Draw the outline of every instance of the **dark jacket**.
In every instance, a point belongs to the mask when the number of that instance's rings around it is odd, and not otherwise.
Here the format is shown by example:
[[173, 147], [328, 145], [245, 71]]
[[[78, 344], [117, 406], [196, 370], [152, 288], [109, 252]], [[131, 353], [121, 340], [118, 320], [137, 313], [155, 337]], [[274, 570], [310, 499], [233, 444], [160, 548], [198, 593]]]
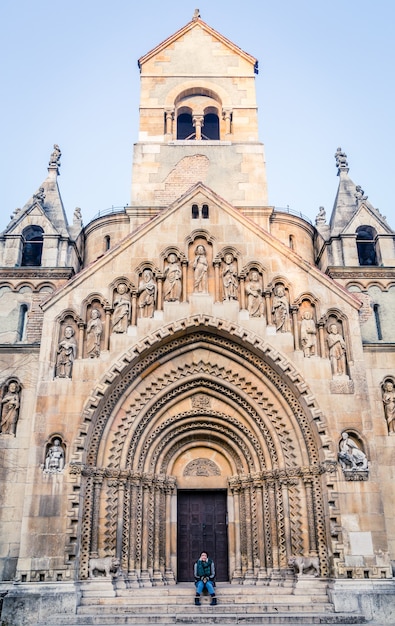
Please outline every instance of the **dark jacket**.
[[194, 567], [194, 577], [196, 581], [200, 580], [204, 578], [207, 578], [213, 581], [215, 577], [215, 568], [214, 563], [209, 557], [206, 562], [199, 560], [195, 562]]

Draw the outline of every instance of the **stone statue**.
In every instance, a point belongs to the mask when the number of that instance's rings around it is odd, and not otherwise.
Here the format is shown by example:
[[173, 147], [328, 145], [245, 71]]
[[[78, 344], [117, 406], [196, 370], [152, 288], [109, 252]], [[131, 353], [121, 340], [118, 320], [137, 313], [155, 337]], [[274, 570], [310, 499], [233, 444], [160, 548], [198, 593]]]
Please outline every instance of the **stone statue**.
[[346, 368], [346, 345], [344, 339], [340, 334], [336, 323], [331, 323], [328, 328], [327, 345], [328, 343], [329, 355], [333, 376], [342, 376], [347, 375]]
[[395, 433], [395, 389], [394, 384], [390, 379], [384, 382], [382, 389], [382, 397], [389, 435]]
[[80, 224], [82, 221], [82, 213], [81, 209], [82, 208], [76, 207], [73, 214], [73, 224]]
[[342, 432], [342, 439], [340, 443], [340, 449], [338, 456], [339, 461], [343, 470], [368, 470], [368, 461], [366, 455], [350, 437], [347, 432]]
[[75, 330], [69, 325], [65, 327], [63, 340], [58, 344], [56, 361], [55, 374], [55, 378], [71, 378], [73, 363], [76, 357], [77, 349], [77, 344], [74, 338]]
[[131, 305], [130, 297], [129, 297], [127, 285], [124, 283], [120, 283], [117, 287], [114, 299], [114, 310], [112, 320], [112, 333], [126, 333], [130, 321]]
[[20, 399], [20, 387], [16, 381], [10, 381], [1, 402], [1, 420], [0, 424], [1, 428], [0, 432], [4, 435], [16, 435], [16, 425], [19, 417]]
[[181, 267], [178, 261], [176, 254], [170, 253], [168, 259], [168, 263], [165, 269], [164, 274], [163, 296], [165, 301], [170, 302], [179, 302], [181, 297], [181, 291], [182, 287], [181, 278], [182, 276]]
[[313, 356], [316, 354], [317, 342], [317, 331], [315, 323], [312, 314], [310, 310], [307, 310], [302, 313], [301, 330], [301, 346], [305, 357]]
[[195, 251], [195, 259], [193, 264], [194, 274], [194, 291], [200, 293], [207, 293], [208, 289], [208, 264], [205, 247], [202, 245], [198, 245]]
[[223, 291], [223, 300], [237, 300], [238, 281], [237, 276], [237, 265], [232, 254], [227, 252], [224, 259], [224, 263], [222, 269]]
[[48, 450], [45, 460], [45, 465], [44, 472], [49, 473], [61, 472], [64, 467], [64, 452], [61, 443], [60, 439], [55, 439], [52, 446]]
[[49, 162], [49, 166], [52, 167], [54, 166], [59, 167], [60, 165], [61, 150], [57, 144], [54, 144], [54, 149], [52, 153], [51, 154]]
[[33, 195], [33, 203], [37, 202], [37, 203], [41, 205], [44, 203], [45, 197], [44, 187], [40, 187], [37, 193]]
[[90, 358], [100, 357], [101, 347], [101, 338], [103, 330], [103, 326], [100, 317], [100, 310], [93, 308], [91, 311], [91, 318], [87, 326], [87, 353]]
[[141, 280], [139, 284], [138, 291], [139, 296], [138, 299], [138, 303], [139, 317], [153, 318], [156, 301], [157, 286], [151, 270], [146, 268], [143, 272]]
[[356, 187], [356, 191], [354, 195], [354, 196], [356, 199], [358, 204], [363, 201], [366, 200], [367, 200], [368, 196], [367, 195], [366, 196], [364, 191], [359, 184]]
[[290, 322], [289, 311], [289, 305], [287, 297], [283, 285], [279, 285], [275, 287], [273, 300], [272, 307], [272, 312], [277, 333], [278, 332], [285, 332], [289, 331]]
[[315, 222], [316, 225], [321, 225], [326, 223], [326, 212], [324, 207], [320, 205], [319, 210], [319, 211], [316, 217]]
[[347, 168], [348, 166], [347, 157], [346, 153], [342, 151], [341, 147], [338, 147], [336, 153], [335, 152], [336, 165], [338, 169], [338, 170]]
[[262, 283], [258, 272], [254, 270], [251, 273], [248, 281], [246, 281], [245, 287], [245, 291], [247, 299], [247, 309], [249, 313], [250, 317], [263, 317], [264, 313], [264, 299], [262, 293]]

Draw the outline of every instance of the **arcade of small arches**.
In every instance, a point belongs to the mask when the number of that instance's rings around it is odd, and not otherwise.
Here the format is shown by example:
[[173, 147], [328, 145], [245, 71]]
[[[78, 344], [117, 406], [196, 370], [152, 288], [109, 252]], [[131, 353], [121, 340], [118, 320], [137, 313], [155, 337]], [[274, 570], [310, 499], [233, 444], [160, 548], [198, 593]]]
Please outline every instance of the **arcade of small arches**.
[[[322, 576], [329, 575], [327, 521], [323, 501], [326, 474], [334, 482], [335, 456], [328, 446], [323, 418], [299, 375], [256, 337], [238, 335], [236, 328], [219, 328], [212, 319], [198, 317], [187, 324], [177, 323], [159, 337], [151, 337], [123, 357], [123, 367], [110, 372], [84, 413], [81, 435], [75, 443], [70, 466], [75, 483], [83, 487], [82, 522], [80, 529], [80, 578], [88, 577], [90, 557], [115, 556], [121, 560], [122, 568], [136, 585], [171, 584], [178, 580], [180, 555], [177, 543], [177, 494], [183, 491], [226, 491], [228, 522], [228, 580], [239, 583], [271, 576], [274, 571], [286, 570], [290, 554], [319, 555]], [[190, 468], [203, 467], [203, 472]]]

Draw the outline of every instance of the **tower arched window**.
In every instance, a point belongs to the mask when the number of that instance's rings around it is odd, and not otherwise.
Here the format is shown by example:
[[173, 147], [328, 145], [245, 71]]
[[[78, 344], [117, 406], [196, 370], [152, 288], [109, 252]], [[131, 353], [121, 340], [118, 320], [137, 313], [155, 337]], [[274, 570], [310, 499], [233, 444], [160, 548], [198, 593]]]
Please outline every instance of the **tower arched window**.
[[209, 113], [204, 116], [204, 122], [202, 132], [202, 138], [212, 140], [220, 140], [220, 128], [218, 115], [214, 113]]
[[204, 219], [208, 219], [209, 217], [209, 206], [207, 204], [203, 204], [202, 207], [202, 218]]
[[18, 325], [17, 330], [17, 341], [21, 341], [25, 338], [26, 332], [27, 318], [28, 308], [27, 304], [21, 304], [19, 311]]
[[192, 207], [192, 219], [198, 219], [199, 217], [199, 208], [197, 204], [193, 204]]
[[190, 139], [195, 137], [195, 129], [193, 125], [192, 119], [192, 115], [189, 113], [180, 113], [177, 118], [177, 139], [180, 140]]
[[109, 235], [106, 235], [104, 238], [104, 250], [107, 251], [110, 249], [111, 243], [111, 239]]
[[376, 233], [372, 227], [365, 225], [358, 227], [356, 234], [356, 240], [359, 262], [360, 265], [378, 265], [376, 243], [375, 241]]
[[380, 305], [376, 303], [373, 306], [374, 315], [376, 327], [378, 341], [383, 339], [381, 326], [380, 311]]
[[41, 266], [43, 243], [43, 229], [39, 226], [32, 225], [26, 228], [23, 232], [23, 244], [21, 266]]

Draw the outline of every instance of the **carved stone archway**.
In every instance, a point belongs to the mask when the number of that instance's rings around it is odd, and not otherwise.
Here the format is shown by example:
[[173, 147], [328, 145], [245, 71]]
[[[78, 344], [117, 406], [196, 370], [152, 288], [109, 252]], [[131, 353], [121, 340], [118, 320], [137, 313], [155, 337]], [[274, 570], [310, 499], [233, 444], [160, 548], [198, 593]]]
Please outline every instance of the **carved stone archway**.
[[[229, 548], [230, 575], [233, 582], [253, 583], [286, 568], [290, 554], [319, 554], [322, 575], [328, 575], [326, 528], [322, 492], [322, 475], [333, 468], [333, 460], [319, 440], [325, 433], [322, 417], [302, 379], [280, 355], [256, 337], [244, 334], [240, 328], [205, 316], [197, 316], [162, 329], [127, 353], [102, 382], [85, 413], [86, 432], [76, 444], [72, 470], [83, 488], [80, 540], [80, 577], [87, 577], [89, 557], [99, 554], [118, 555], [133, 584], [146, 586], [175, 582], [177, 550], [174, 544], [174, 501], [182, 480], [181, 457], [187, 461], [199, 455], [226, 459], [219, 474], [210, 478], [209, 488], [227, 488], [231, 520]], [[204, 399], [200, 404], [194, 401], [197, 395]]]

